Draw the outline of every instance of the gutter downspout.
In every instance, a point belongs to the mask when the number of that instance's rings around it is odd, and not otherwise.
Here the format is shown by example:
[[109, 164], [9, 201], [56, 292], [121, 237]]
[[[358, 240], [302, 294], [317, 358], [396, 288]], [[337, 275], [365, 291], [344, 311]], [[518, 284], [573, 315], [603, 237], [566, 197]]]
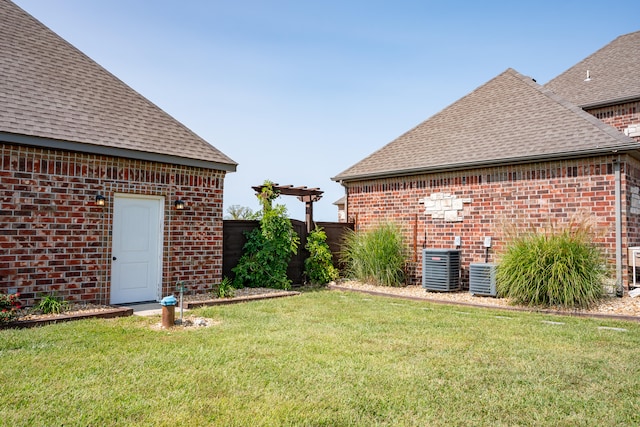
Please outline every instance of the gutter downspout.
[[348, 207], [348, 189], [343, 180], [340, 180], [339, 183], [343, 188], [344, 189], [345, 199], [344, 214], [345, 212], [345, 222], [347, 223], [349, 222]]
[[624, 292], [622, 277], [622, 223], [621, 200], [621, 163], [620, 156], [618, 155], [617, 159], [613, 161], [615, 177], [615, 237], [616, 241], [615, 245], [616, 255], [616, 294], [618, 297], [622, 297]]

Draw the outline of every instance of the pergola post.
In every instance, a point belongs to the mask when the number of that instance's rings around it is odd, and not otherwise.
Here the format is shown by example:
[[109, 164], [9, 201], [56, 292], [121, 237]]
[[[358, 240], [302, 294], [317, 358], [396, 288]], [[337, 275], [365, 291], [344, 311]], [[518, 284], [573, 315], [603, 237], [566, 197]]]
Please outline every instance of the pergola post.
[[310, 200], [305, 200], [305, 221], [308, 235], [312, 231], [314, 227], [313, 216], [313, 202]]

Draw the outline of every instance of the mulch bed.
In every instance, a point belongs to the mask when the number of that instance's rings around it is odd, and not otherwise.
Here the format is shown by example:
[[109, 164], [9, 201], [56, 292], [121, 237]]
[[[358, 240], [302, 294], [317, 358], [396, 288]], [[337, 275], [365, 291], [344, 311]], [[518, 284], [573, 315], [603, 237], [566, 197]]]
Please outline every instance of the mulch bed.
[[[130, 307], [92, 306], [84, 307], [78, 306], [76, 310], [72, 309], [66, 312], [56, 315], [46, 315], [29, 313], [27, 308], [24, 310], [23, 317], [11, 322], [5, 323], [0, 323], [0, 329], [27, 328], [78, 320], [93, 318], [112, 318], [129, 316], [133, 315], [134, 310]], [[223, 305], [240, 303], [265, 299], [279, 298], [289, 296], [299, 295], [301, 292], [293, 291], [287, 291], [269, 288], [244, 288], [236, 291], [236, 296], [231, 298], [211, 298], [211, 294], [203, 294], [184, 297], [183, 305], [184, 309], [190, 309], [207, 306]]]
[[0, 324], [0, 329], [21, 328], [28, 328], [77, 320], [93, 318], [99, 318], [103, 319], [130, 316], [133, 315], [133, 308], [125, 307], [114, 307], [99, 311], [71, 312], [53, 316], [14, 321]]
[[[613, 320], [640, 322], [640, 315], [635, 313], [631, 314], [627, 312], [614, 312], [606, 310], [563, 310], [551, 308], [541, 308], [510, 305], [505, 300], [483, 297], [471, 297], [468, 292], [439, 293], [427, 292], [419, 286], [399, 288], [363, 285], [353, 282], [340, 284], [332, 283], [328, 285], [328, 289], [347, 292], [357, 292], [372, 295], [381, 296], [440, 304], [504, 310], [527, 312], [533, 312], [556, 315]], [[413, 288], [411, 293], [405, 291], [409, 288]], [[617, 297], [612, 301], [617, 302]], [[420, 295], [415, 291], [421, 291]], [[627, 296], [627, 301], [631, 300]], [[638, 302], [633, 300], [634, 304]]]

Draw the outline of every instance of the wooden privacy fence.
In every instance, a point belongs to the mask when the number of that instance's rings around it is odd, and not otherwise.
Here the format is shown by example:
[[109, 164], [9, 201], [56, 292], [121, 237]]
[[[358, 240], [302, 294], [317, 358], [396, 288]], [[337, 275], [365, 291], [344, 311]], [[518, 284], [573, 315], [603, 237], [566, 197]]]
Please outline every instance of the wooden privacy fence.
[[[237, 264], [243, 253], [243, 248], [247, 240], [246, 234], [255, 228], [259, 227], [259, 221], [245, 220], [223, 220], [223, 277], [234, 278], [232, 270]], [[289, 264], [287, 272], [288, 278], [295, 284], [302, 284], [304, 280], [304, 260], [310, 255], [304, 248], [307, 241], [307, 234], [305, 222], [296, 220], [291, 220], [294, 230], [300, 238], [300, 243], [297, 254], [293, 256]], [[316, 225], [324, 230], [327, 236], [327, 243], [333, 255], [333, 263], [337, 267], [343, 236], [347, 229], [354, 230], [354, 225], [349, 223], [325, 222], [316, 222]]]

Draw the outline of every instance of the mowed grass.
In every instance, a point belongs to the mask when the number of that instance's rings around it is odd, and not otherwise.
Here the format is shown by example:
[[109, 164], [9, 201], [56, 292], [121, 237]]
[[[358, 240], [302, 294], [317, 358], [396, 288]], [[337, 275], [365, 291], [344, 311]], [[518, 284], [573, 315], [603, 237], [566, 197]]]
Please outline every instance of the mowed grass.
[[221, 323], [207, 329], [159, 331], [149, 327], [160, 318], [129, 318], [81, 321], [27, 330], [0, 330], [0, 426], [208, 426], [298, 426], [420, 426], [483, 425], [624, 426], [640, 424], [640, 376], [637, 371], [640, 354], [640, 324], [458, 307], [331, 291], [318, 291], [294, 297], [198, 310], [197, 314], [215, 319]]

